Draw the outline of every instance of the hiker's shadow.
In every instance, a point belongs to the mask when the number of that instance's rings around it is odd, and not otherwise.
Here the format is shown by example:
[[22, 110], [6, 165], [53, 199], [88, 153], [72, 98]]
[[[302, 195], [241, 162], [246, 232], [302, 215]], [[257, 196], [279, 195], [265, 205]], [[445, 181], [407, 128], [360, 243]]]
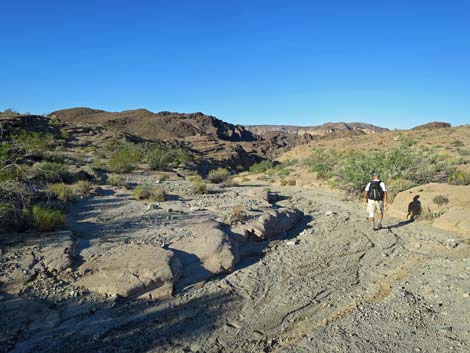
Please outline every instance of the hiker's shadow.
[[414, 219], [407, 219], [409, 220], [402, 221], [396, 224], [388, 226], [387, 229], [390, 229], [399, 228], [414, 222], [416, 220]]

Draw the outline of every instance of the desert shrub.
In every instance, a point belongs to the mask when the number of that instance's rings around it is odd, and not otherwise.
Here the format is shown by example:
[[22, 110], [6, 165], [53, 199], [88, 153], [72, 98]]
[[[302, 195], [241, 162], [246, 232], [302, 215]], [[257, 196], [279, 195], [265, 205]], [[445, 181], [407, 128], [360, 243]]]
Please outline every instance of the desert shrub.
[[225, 185], [223, 186], [230, 187], [235, 187], [240, 185], [238, 181], [234, 180], [236, 179], [232, 177], [230, 177], [226, 179], [223, 184]]
[[124, 177], [123, 177], [120, 175], [114, 174], [112, 174], [107, 177], [107, 183], [110, 185], [121, 187], [128, 187], [128, 184]]
[[445, 212], [441, 210], [439, 211], [431, 211], [431, 210], [428, 206], [427, 208], [423, 208], [420, 215], [419, 215], [418, 219], [425, 221], [433, 221], [441, 216], [441, 215]]
[[464, 147], [465, 145], [462, 141], [458, 140], [453, 141], [451, 144], [453, 147]]
[[62, 211], [57, 209], [53, 209], [40, 205], [34, 205], [32, 209], [32, 214], [34, 226], [38, 231], [50, 231], [55, 229], [64, 225], [65, 217]]
[[449, 200], [446, 196], [442, 195], [436, 195], [433, 199], [432, 201], [436, 204], [440, 206], [447, 204], [449, 201]]
[[327, 154], [327, 153], [320, 149], [314, 149], [310, 157], [304, 161], [304, 165], [308, 168], [313, 172], [317, 174], [317, 176], [323, 179], [327, 179], [333, 177], [333, 172], [337, 162], [337, 155], [334, 153]]
[[92, 187], [92, 183], [87, 180], [80, 180], [74, 185], [76, 194], [77, 194], [80, 196], [89, 196], [91, 192]]
[[13, 134], [11, 137], [14, 145], [22, 149], [27, 152], [32, 152], [43, 151], [48, 149], [49, 144], [51, 144], [54, 140], [53, 136], [49, 134], [43, 134], [36, 132], [30, 132], [22, 130], [19, 134]]
[[470, 156], [470, 149], [464, 149], [458, 148], [458, 152], [460, 156]]
[[130, 153], [126, 150], [119, 150], [111, 154], [108, 164], [109, 170], [116, 173], [127, 173], [133, 170], [134, 166], [135, 159], [132, 153]]
[[45, 182], [53, 182], [62, 181], [70, 176], [67, 166], [61, 163], [44, 161], [45, 162], [38, 162], [33, 165], [34, 174], [35, 178], [40, 179]]
[[30, 228], [31, 224], [31, 219], [29, 209], [25, 208], [17, 208], [14, 203], [10, 202], [0, 202], [0, 233], [10, 231], [20, 232]]
[[263, 161], [253, 165], [249, 168], [250, 173], [257, 174], [259, 173], [263, 173], [270, 169], [274, 167], [274, 163], [271, 161], [269, 160], [265, 160]]
[[185, 165], [192, 160], [191, 154], [186, 150], [182, 148], [177, 148], [173, 153], [174, 161], [179, 165]]
[[229, 214], [226, 215], [225, 219], [225, 223], [229, 224], [230, 225], [235, 225], [243, 222], [247, 220], [248, 216], [246, 211], [244, 205], [238, 205], [233, 207]]
[[208, 179], [213, 183], [221, 183], [228, 179], [228, 178], [230, 175], [230, 171], [224, 168], [217, 168], [219, 169], [211, 170], [208, 175]]
[[49, 185], [47, 189], [49, 193], [50, 193], [55, 196], [58, 200], [64, 203], [66, 203], [74, 199], [74, 193], [72, 187], [63, 183], [55, 183], [50, 185]]
[[144, 159], [149, 166], [152, 170], [168, 170], [172, 157], [169, 152], [162, 148], [157, 146], [153, 148], [146, 152]]
[[151, 185], [145, 184], [143, 185], [139, 185], [134, 189], [133, 194], [134, 198], [138, 200], [148, 200], [152, 202], [162, 202], [166, 200], [166, 194], [164, 190]]
[[34, 194], [33, 190], [25, 184], [21, 182], [13, 180], [1, 182], [0, 185], [0, 201], [8, 202], [16, 206], [14, 208], [25, 208], [29, 207]]
[[470, 185], [470, 172], [467, 172], [462, 170], [458, 170], [453, 173], [453, 174], [449, 176], [448, 181], [449, 184], [454, 185]]
[[0, 202], [0, 232], [5, 232], [9, 230], [11, 230], [15, 228], [17, 222], [17, 218], [15, 212], [15, 207], [12, 203], [4, 202]]
[[287, 179], [283, 178], [281, 178], [280, 183], [281, 186], [286, 186], [288, 183]]
[[287, 185], [291, 186], [295, 186], [296, 185], [296, 181], [295, 179], [291, 179], [287, 181]]
[[195, 194], [207, 194], [208, 192], [208, 188], [206, 182], [200, 177], [196, 177], [194, 176], [187, 179], [190, 180], [190, 181], [192, 185], [192, 192]]

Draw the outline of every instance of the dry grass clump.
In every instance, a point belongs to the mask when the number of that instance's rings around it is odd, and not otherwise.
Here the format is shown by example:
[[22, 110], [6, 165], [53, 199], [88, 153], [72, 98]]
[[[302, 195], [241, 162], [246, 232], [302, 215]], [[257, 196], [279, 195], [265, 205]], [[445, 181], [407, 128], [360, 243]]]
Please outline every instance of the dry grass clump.
[[145, 184], [144, 185], [140, 185], [135, 188], [133, 192], [133, 195], [136, 200], [147, 200], [153, 202], [162, 202], [166, 200], [166, 192], [162, 189], [151, 185]]

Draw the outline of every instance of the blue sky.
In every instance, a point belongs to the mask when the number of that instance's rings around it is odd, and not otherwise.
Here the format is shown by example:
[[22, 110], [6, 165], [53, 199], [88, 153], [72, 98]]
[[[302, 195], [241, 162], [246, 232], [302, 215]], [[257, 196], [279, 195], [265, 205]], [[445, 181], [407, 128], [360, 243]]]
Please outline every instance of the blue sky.
[[392, 128], [407, 128], [433, 120], [448, 121], [455, 125], [470, 123], [470, 0], [431, 1], [411, 0], [377, 1], [341, 1], [213, 0], [122, 1], [118, 0], [44, 1], [2, 0], [0, 28], [0, 109], [13, 108], [21, 112], [44, 113], [63, 108], [85, 106], [113, 111], [138, 108], [146, 108], [153, 111], [203, 112], [233, 123], [314, 125], [329, 121], [362, 121]]

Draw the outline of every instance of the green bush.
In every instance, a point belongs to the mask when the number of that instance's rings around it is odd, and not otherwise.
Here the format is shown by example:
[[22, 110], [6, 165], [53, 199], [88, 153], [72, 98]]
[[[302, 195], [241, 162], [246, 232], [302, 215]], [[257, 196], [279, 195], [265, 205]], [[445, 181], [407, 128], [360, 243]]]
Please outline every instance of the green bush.
[[53, 195], [60, 201], [64, 203], [70, 202], [74, 197], [74, 193], [72, 187], [63, 183], [55, 183], [48, 186], [47, 190]]
[[336, 153], [332, 153], [326, 154], [323, 150], [319, 149], [314, 149], [310, 157], [304, 161], [304, 165], [309, 168], [312, 172], [316, 173], [318, 177], [324, 179], [328, 179], [333, 176], [333, 172], [337, 162], [338, 157], [337, 157]]
[[107, 183], [110, 185], [127, 188], [128, 187], [128, 183], [126, 182], [125, 178], [119, 175], [114, 174], [107, 176]]
[[449, 184], [454, 185], [470, 185], [470, 172], [466, 172], [461, 170], [456, 170], [453, 174], [449, 176], [448, 181]]
[[171, 155], [167, 151], [162, 148], [158, 147], [154, 147], [145, 154], [145, 161], [149, 166], [153, 170], [167, 170], [172, 160]]
[[108, 165], [110, 171], [117, 173], [127, 173], [133, 170], [134, 166], [135, 159], [132, 153], [126, 150], [118, 150], [112, 154], [109, 160]]
[[417, 186], [417, 184], [409, 180], [405, 179], [397, 179], [391, 181], [387, 183], [388, 194], [389, 202], [393, 201], [397, 194], [398, 194], [403, 191], [407, 190], [415, 186]]
[[62, 211], [55, 209], [48, 208], [41, 205], [34, 205], [32, 209], [32, 213], [33, 221], [35, 228], [39, 231], [51, 231], [55, 229], [64, 225], [65, 221], [65, 217]]
[[409, 185], [418, 185], [431, 182], [438, 182], [451, 173], [458, 160], [441, 159], [435, 154], [429, 152], [419, 151], [409, 148], [407, 144], [403, 144], [399, 147], [383, 151], [369, 151], [365, 152], [353, 151], [340, 154], [326, 154], [320, 150], [315, 150], [311, 157], [305, 161], [306, 165], [320, 177], [328, 181], [334, 186], [340, 187], [351, 193], [359, 194], [370, 179], [372, 171], [380, 172], [382, 180], [407, 180]]
[[29, 132], [24, 130], [19, 133], [11, 136], [14, 145], [22, 149], [27, 152], [34, 152], [47, 150], [49, 145], [53, 143], [54, 139], [52, 135], [48, 134], [43, 134], [36, 132]]
[[62, 181], [66, 179], [70, 176], [67, 166], [61, 163], [44, 161], [45, 162], [39, 162], [34, 164], [33, 169], [35, 178], [43, 180], [45, 182], [53, 182]]
[[265, 161], [260, 162], [251, 166], [249, 169], [250, 173], [256, 174], [261, 173], [263, 173], [270, 169], [274, 167], [274, 163], [273, 162], [269, 160], [265, 160]]
[[135, 199], [140, 200], [148, 200], [152, 202], [162, 202], [166, 200], [166, 194], [164, 190], [147, 184], [143, 184], [145, 185], [140, 185], [135, 188], [133, 192], [133, 195]]
[[208, 175], [208, 179], [213, 183], [221, 183], [227, 180], [230, 175], [230, 174], [229, 170], [222, 168], [217, 168], [219, 169], [211, 170]]

